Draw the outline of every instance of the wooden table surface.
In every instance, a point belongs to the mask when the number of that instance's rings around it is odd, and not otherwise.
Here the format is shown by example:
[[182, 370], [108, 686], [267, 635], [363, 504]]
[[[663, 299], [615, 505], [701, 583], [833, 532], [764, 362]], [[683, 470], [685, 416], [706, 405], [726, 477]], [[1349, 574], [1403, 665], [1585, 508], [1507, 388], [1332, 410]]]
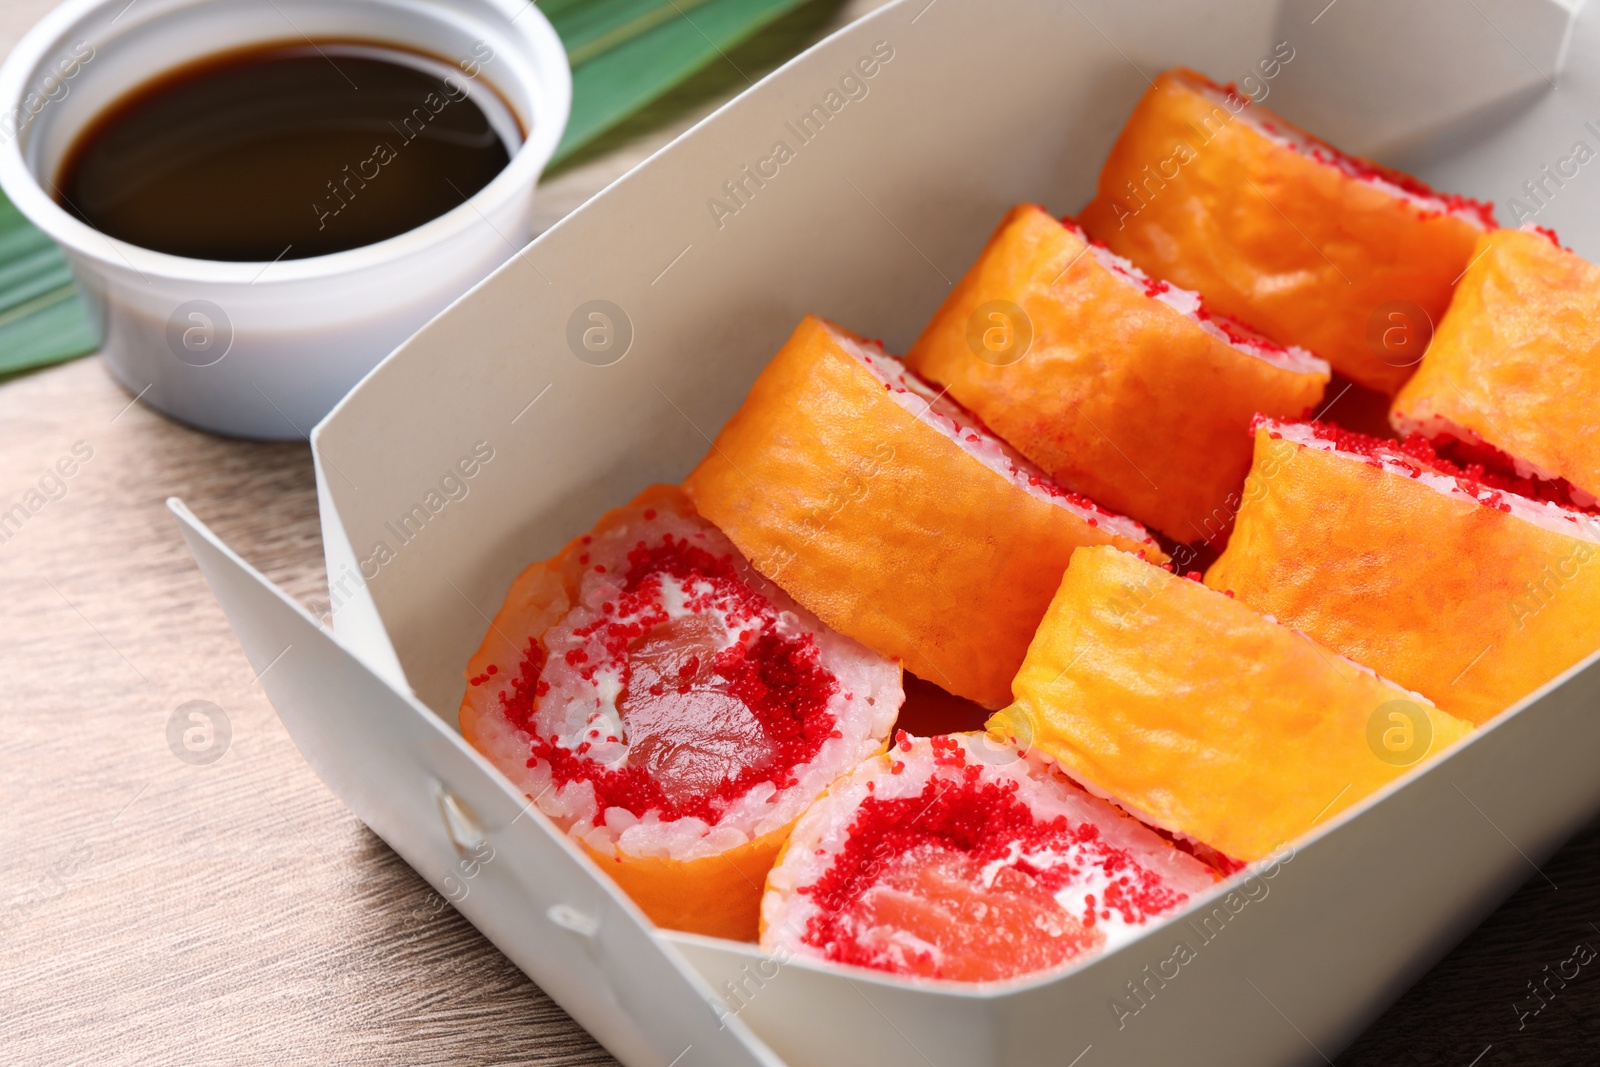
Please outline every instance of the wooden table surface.
[[[325, 599], [311, 459], [306, 445], [225, 441], [171, 423], [127, 397], [92, 357], [0, 384], [0, 511], [36, 487], [64, 456], [78, 459], [71, 478], [42, 483], [49, 502], [0, 544], [0, 707], [3, 711], [0, 843], [0, 1064], [572, 1064], [614, 1061], [452, 909], [428, 914], [429, 888], [321, 784], [284, 732], [162, 504], [177, 494], [255, 565], [303, 602]], [[1517, 1009], [1532, 1006], [1528, 986], [1585, 941], [1600, 947], [1600, 831], [1578, 838], [1401, 1000], [1337, 1062], [1343, 1067], [1600, 1064], [1600, 977], [1587, 968], [1539, 1014], [1519, 1021]], [[703, 76], [542, 187], [542, 209], [552, 222], [775, 63], [782, 53], [877, 5], [867, 1], [804, 9], [764, 42], [741, 48]], [[176, 758], [167, 741], [169, 719], [188, 700], [209, 700], [226, 711], [233, 737], [221, 759], [199, 767]], [[48, 0], [6, 0], [0, 7], [0, 55], [49, 4]]]

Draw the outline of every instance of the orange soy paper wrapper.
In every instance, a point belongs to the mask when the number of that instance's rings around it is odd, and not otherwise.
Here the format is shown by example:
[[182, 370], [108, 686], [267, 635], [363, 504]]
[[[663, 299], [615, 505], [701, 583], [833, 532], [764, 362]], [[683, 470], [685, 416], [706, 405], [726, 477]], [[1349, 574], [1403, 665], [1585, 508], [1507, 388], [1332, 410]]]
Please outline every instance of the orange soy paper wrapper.
[[[1056, 220], [1038, 206], [1023, 204], [1009, 211], [980, 256], [906, 355], [910, 368], [950, 390], [950, 394], [1056, 480], [1185, 543], [1224, 536], [1250, 463], [1249, 425], [1257, 413], [1300, 418], [1318, 405], [1329, 377], [1328, 364], [1299, 349], [1284, 349], [1233, 320], [1210, 314], [1197, 295], [1150, 278], [1103, 248], [1092, 247], [1078, 226]], [[997, 351], [985, 346], [986, 330], [1022, 330]]]
[[1150, 825], [1201, 843], [1238, 861], [1257, 861], [1471, 732], [1469, 725], [1223, 594], [1112, 548], [1097, 547], [1077, 551], [1014, 683], [1016, 702], [991, 720], [991, 728], [1047, 755], [1072, 777]]
[[1100, 173], [1097, 196], [1079, 216], [1084, 229], [1151, 275], [1200, 292], [1216, 310], [1237, 317], [1281, 344], [1300, 344], [1361, 385], [1392, 395], [1414, 371], [1415, 360], [1369, 342], [1371, 323], [1388, 324], [1391, 310], [1437, 324], [1449, 303], [1452, 284], [1468, 264], [1479, 234], [1495, 225], [1490, 205], [1436, 192], [1408, 175], [1348, 155], [1193, 71], [1175, 68], [1160, 75], [1139, 102]]
[[1208, 586], [1233, 591], [1240, 600], [1427, 697], [1457, 716], [1481, 724], [1600, 648], [1600, 528], [1586, 515], [1485, 486], [1430, 466], [1386, 442], [1315, 424], [1264, 423], [1256, 431], [1255, 460], [1229, 545], [1205, 576]]
[[1530, 475], [1565, 480], [1591, 498], [1600, 497], [1600, 269], [1539, 233], [1499, 230], [1484, 235], [1418, 370], [1396, 398], [1390, 420], [1400, 431], [1488, 444], [1515, 459]]

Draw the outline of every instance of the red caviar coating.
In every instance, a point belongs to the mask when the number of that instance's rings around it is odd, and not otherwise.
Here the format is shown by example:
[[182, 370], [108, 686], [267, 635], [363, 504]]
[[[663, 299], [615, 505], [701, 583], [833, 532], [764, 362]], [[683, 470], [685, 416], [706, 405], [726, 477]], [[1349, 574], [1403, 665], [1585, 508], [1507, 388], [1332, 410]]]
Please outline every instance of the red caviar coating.
[[1424, 449], [1433, 456], [1432, 462], [1442, 470], [1496, 489], [1593, 515], [1600, 515], [1600, 505], [1579, 505], [1573, 484], [1564, 478], [1548, 479], [1517, 474], [1515, 460], [1503, 451], [1483, 442], [1468, 442], [1447, 434], [1431, 440], [1416, 432], [1407, 436], [1401, 447], [1410, 454], [1422, 456]]
[[[1458, 487], [1485, 505], [1509, 512], [1511, 506], [1501, 496], [1506, 493], [1551, 504], [1570, 511], [1600, 515], [1600, 507], [1575, 504], [1572, 485], [1562, 479], [1550, 480], [1517, 475], [1513, 459], [1488, 444], [1464, 442], [1449, 436], [1431, 440], [1415, 432], [1399, 442], [1366, 435], [1328, 422], [1310, 421], [1301, 424], [1310, 428], [1318, 439], [1329, 442], [1342, 452], [1397, 464], [1414, 479], [1426, 471], [1452, 477]], [[1272, 428], [1274, 420], [1258, 417], [1252, 425], [1252, 430], [1265, 425], [1273, 438], [1282, 436]]]
[[1572, 250], [1562, 245], [1558, 235], [1554, 229], [1534, 224], [1531, 228], [1532, 232], [1536, 233], [1544, 237], [1559, 248], [1569, 252]]
[[[778, 633], [776, 612], [770, 602], [741, 579], [732, 556], [717, 556], [670, 534], [653, 546], [641, 541], [631, 551], [618, 611], [635, 621], [617, 624], [607, 615], [573, 632], [580, 637], [604, 631], [606, 650], [625, 667], [623, 704], [665, 696], [662, 685], [640, 694], [626, 691], [635, 670], [629, 652], [669, 618], [661, 604], [662, 576], [669, 576], [694, 589], [687, 607], [705, 610], [714, 602], [734, 605], [727, 615], [730, 623], [759, 619], [762, 625], [754, 640], [736, 642], [716, 654], [705, 672], [694, 655], [678, 668], [681, 681], [718, 686], [745, 705], [759, 723], [773, 753], [771, 758], [745, 765], [737, 776], [721, 782], [709, 793], [674, 802], [648, 767], [631, 760], [615, 768], [582, 757], [582, 748], [569, 749], [537, 734], [532, 717], [538, 700], [549, 688], [542, 678], [548, 656], [538, 638], [531, 638], [510, 690], [501, 696], [504, 713], [513, 724], [533, 736], [528, 765], [547, 761], [557, 784], [586, 780], [594, 785], [600, 808], [595, 824], [604, 826], [605, 808], [620, 807], [639, 817], [654, 810], [666, 821], [691, 816], [715, 823], [722, 808], [760, 782], [772, 782], [781, 789], [791, 783], [791, 769], [810, 761], [835, 730], [836, 720], [827, 705], [839, 686], [834, 676], [820, 665], [817, 646], [809, 633], [793, 637]], [[572, 649], [564, 657], [588, 679], [598, 668], [581, 649]]]
[[[981, 931], [966, 930], [965, 952], [955, 960], [914, 959], [912, 966], [920, 974], [978, 980], [1052, 967], [1100, 947], [1105, 937], [1094, 929], [1098, 920], [1117, 914], [1124, 922], [1137, 925], [1180, 906], [1188, 897], [1136, 862], [1126, 850], [1108, 845], [1094, 822], [1072, 825], [1065, 816], [1042, 819], [1016, 798], [1017, 782], [981, 781], [979, 766], [967, 765], [956, 782], [936, 775], [917, 796], [888, 800], [869, 795], [858, 810], [846, 844], [823, 875], [800, 892], [809, 895], [820, 910], [809, 919], [801, 939], [836, 962], [878, 968], [890, 966], [881, 953], [855, 935], [865, 925], [918, 919], [916, 897], [933, 897], [931, 905], [971, 909], [976, 902], [990, 911]], [[1087, 868], [1098, 868], [1108, 879], [1102, 900], [1088, 894], [1082, 915], [1068, 915], [1054, 899], [1056, 893], [1081, 878]], [[962, 766], [960, 743], [951, 737], [945, 746], [934, 745], [937, 760], [948, 766]], [[1084, 867], [1067, 861], [1039, 867], [1025, 857], [1052, 852], [1075, 855]], [[997, 860], [1006, 862], [986, 887], [981, 869]], [[887, 886], [894, 915], [885, 915], [885, 895], [872, 892]], [[1003, 969], [990, 974], [996, 964], [995, 955], [1003, 957]]]

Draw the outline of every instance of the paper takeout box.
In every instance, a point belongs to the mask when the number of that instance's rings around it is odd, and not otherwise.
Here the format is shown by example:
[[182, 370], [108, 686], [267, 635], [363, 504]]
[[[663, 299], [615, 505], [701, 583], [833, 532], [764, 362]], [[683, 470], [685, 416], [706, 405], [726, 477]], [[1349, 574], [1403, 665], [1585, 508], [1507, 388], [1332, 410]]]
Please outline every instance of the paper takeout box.
[[[932, 986], [761, 955], [751, 946], [658, 930], [456, 732], [464, 666], [514, 577], [650, 482], [681, 479], [804, 312], [817, 312], [903, 351], [1008, 207], [1024, 199], [1075, 212], [1090, 196], [1100, 163], [1150, 75], [1181, 63], [1266, 94], [1268, 105], [1416, 170], [1439, 187], [1494, 199], [1505, 223], [1514, 197], [1591, 258], [1600, 255], [1600, 174], [1541, 181], [1581, 141], [1599, 147], [1600, 10], [1538, 0], [1481, 0], [1468, 11], [1444, 0], [1306, 0], [1164, 4], [1104, 0], [904, 0], [836, 34], [762, 81], [544, 235], [405, 344], [362, 383], [314, 433], [333, 631], [268, 584], [174, 501], [192, 549], [297, 745], [348, 805], [573, 1016], [630, 1067], [676, 1064], [911, 1065], [1314, 1064], [1335, 1053], [1600, 807], [1600, 668], [1593, 657], [1495, 720], [1468, 743], [1322, 826], [1274, 863], [1245, 872], [1134, 942], [1065, 973], [988, 987]], [[1268, 79], [1262, 60], [1292, 51]]]

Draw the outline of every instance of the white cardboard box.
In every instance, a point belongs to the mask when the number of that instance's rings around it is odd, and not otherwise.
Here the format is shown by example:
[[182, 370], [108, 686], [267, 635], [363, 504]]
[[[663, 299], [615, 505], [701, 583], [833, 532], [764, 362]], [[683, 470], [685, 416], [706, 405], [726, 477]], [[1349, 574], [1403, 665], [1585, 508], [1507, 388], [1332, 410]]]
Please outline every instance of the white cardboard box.
[[[752, 88], [555, 227], [394, 352], [313, 433], [335, 636], [249, 568], [174, 501], [192, 547], [281, 716], [309, 761], [353, 810], [629, 1067], [718, 1064], [1146, 1067], [1174, 1062], [1236, 1066], [1324, 1063], [1600, 807], [1600, 669], [1595, 656], [1485, 727], [1472, 741], [1324, 825], [1277, 867], [1236, 878], [1169, 924], [1065, 974], [984, 989], [918, 986], [889, 977], [764, 959], [749, 946], [658, 930], [456, 733], [463, 667], [516, 574], [651, 482], [680, 480], [805, 311], [817, 312], [904, 350], [1007, 208], [1022, 199], [1076, 212], [1148, 76], [1175, 64], [1240, 79], [1285, 40], [1296, 55], [1267, 85], [1267, 106], [1446, 188], [1493, 200], [1506, 223], [1516, 196], [1582, 254], [1600, 255], [1600, 168], [1583, 167], [1531, 203], [1524, 189], [1584, 142], [1600, 148], [1600, 9], [1546, 0], [1411, 0], [1256, 0], [1183, 4], [1108, 0], [901, 0], [834, 35]], [[469, 479], [457, 464], [476, 450], [480, 460]], [[1195, 958], [1168, 964], [1180, 939]]]

